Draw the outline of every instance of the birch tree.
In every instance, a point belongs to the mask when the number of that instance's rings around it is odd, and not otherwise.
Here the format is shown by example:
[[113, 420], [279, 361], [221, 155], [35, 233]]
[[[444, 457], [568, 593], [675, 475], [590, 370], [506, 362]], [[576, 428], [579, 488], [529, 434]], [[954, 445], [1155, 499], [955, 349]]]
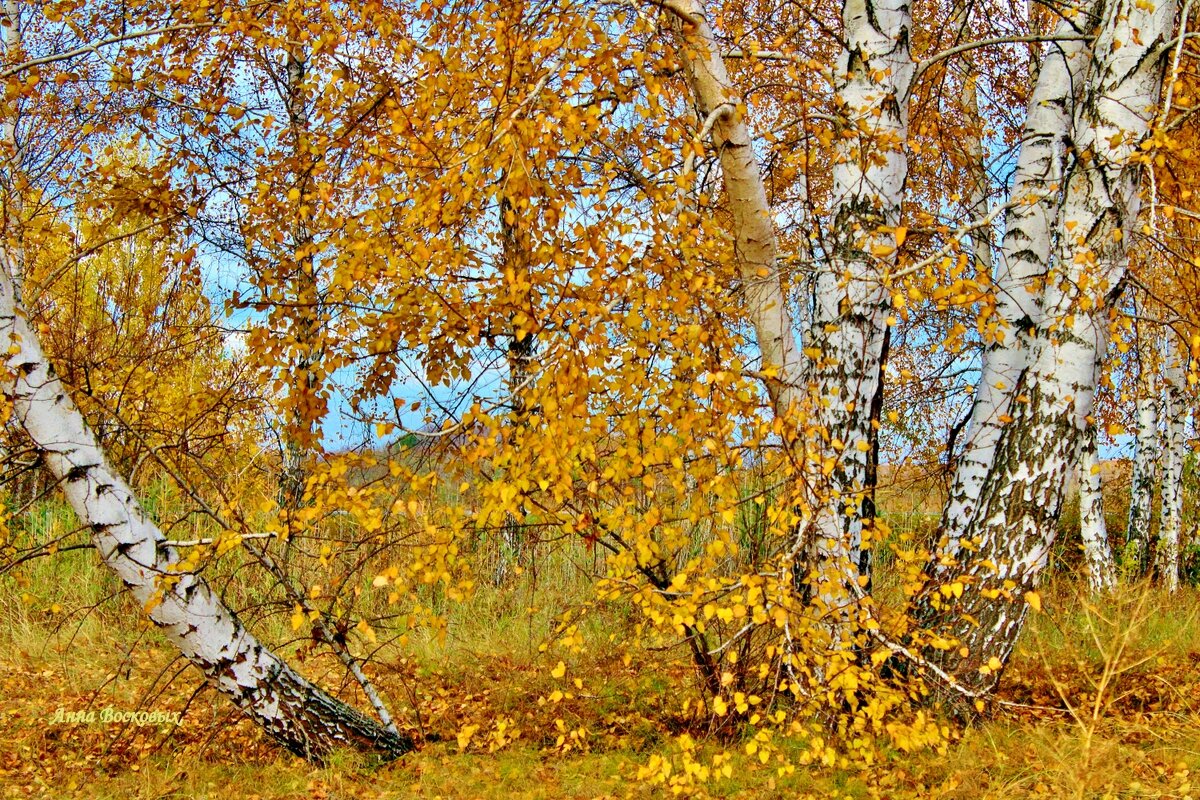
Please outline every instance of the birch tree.
[[[1010, 407], [1011, 420], [998, 435], [992, 466], [983, 479], [979, 507], [969, 518], [961, 540], [973, 542], [970, 557], [953, 578], [972, 586], [961, 603], [941, 613], [942, 631], [958, 643], [946, 649], [931, 648], [931, 656], [969, 692], [990, 691], [1011, 653], [1031, 603], [1037, 604], [1037, 582], [1053, 544], [1068, 471], [1073, 464], [1093, 406], [1097, 359], [1106, 346], [1111, 309], [1124, 283], [1127, 244], [1138, 216], [1140, 172], [1134, 157], [1156, 116], [1165, 63], [1163, 56], [1174, 32], [1176, 5], [1167, 1], [1156, 5], [1108, 2], [1084, 8], [1079, 23], [1096, 32], [1081, 79], [1082, 93], [1072, 112], [1071, 133], [1075, 155], [1065, 173], [1058, 237], [1051, 237], [1047, 265], [1049, 279], [1042, 282], [1034, 325], [1030, 328]], [[943, 562], [934, 567], [933, 581], [947, 573]]]
[[1004, 224], [1005, 232], [995, 278], [996, 312], [1000, 323], [985, 343], [982, 370], [968, 424], [963, 451], [958, 459], [942, 523], [941, 557], [932, 565], [932, 579], [940, 584], [949, 584], [967, 527], [978, 514], [982, 487], [995, 463], [997, 442], [1011, 418], [1012, 401], [1028, 355], [1031, 327], [1045, 317], [1034, 282], [1045, 272], [1060, 211], [1058, 189], [1064, 177], [1074, 115], [1088, 53], [1085, 41], [1078, 38], [1094, 11], [1094, 3], [1079, 8], [1073, 18], [1063, 18], [1054, 32], [1065, 39], [1045, 46], [1030, 96]]
[[[279, 484], [281, 506], [294, 509], [302, 502], [307, 476], [307, 461], [316, 443], [315, 421], [321, 417], [320, 407], [321, 317], [321, 294], [317, 274], [317, 251], [308, 219], [311, 213], [306, 207], [313, 201], [311, 136], [305, 75], [309, 57], [301, 44], [293, 43], [287, 46], [283, 61], [280, 88], [288, 122], [287, 128], [293, 166], [289, 173], [286, 195], [291, 202], [293, 218], [279, 256], [291, 266], [294, 310], [294, 368], [290, 370], [288, 409], [284, 422], [282, 462]], [[296, 42], [294, 28], [289, 40]]]
[[46, 359], [19, 306], [14, 261], [0, 249], [0, 328], [8, 344], [3, 392], [15, 418], [42, 453], [47, 469], [61, 486], [75, 513], [91, 528], [96, 550], [149, 614], [151, 620], [212, 685], [286, 748], [305, 758], [319, 760], [338, 747], [358, 747], [392, 759], [412, 749], [411, 741], [341, 702], [298, 674], [260, 643], [223, 604], [202, 577], [181, 566], [181, 558], [142, 509], [126, 482], [108, 466], [105, 456]]
[[1136, 575], [1141, 575], [1147, 566], [1151, 532], [1152, 507], [1159, 455], [1158, 438], [1158, 399], [1156, 392], [1155, 366], [1157, 362], [1151, 346], [1138, 361], [1138, 376], [1136, 397], [1134, 454], [1131, 480], [1129, 510], [1126, 533], [1126, 555]]
[[[508, 392], [512, 409], [512, 437], [521, 437], [531, 411], [526, 400], [528, 384], [532, 377], [534, 355], [536, 351], [536, 335], [529, 327], [529, 320], [523, 309], [530, 307], [529, 297], [533, 282], [530, 275], [528, 243], [523, 240], [517, 209], [509, 195], [505, 194], [500, 201], [501, 256], [505, 273], [510, 281], [514, 302], [507, 348]], [[523, 520], [511, 512], [506, 514], [501, 530], [493, 579], [495, 585], [503, 585], [513, 569], [521, 564], [528, 545], [524, 540]]]
[[[816, 303], [807, 345], [815, 351], [808, 377], [816, 387], [816, 419], [826, 439], [818, 444], [839, 451], [825, 498], [814, 506], [807, 567], [816, 577], [817, 598], [826, 607], [848, 602], [870, 578], [870, 544], [863, 542], [861, 502], [867, 489], [867, 458], [872, 437], [870, 411], [880, 383], [889, 304], [884, 279], [906, 234], [900, 225], [907, 171], [908, 101], [915, 68], [911, 53], [912, 11], [907, 1], [893, 2], [847, 2], [841, 10], [845, 41], [835, 72], [835, 103], [844, 124], [834, 158], [829, 216], [831, 237], [825, 244], [830, 257], [817, 268]], [[828, 465], [824, 462], [808, 476], [815, 486]]]
[[[950, 684], [959, 697], [984, 695], [994, 686], [1024, 621], [1026, 603], [1038, 603], [1036, 584], [1054, 539], [1054, 524], [1087, 427], [1115, 300], [1124, 284], [1125, 246], [1136, 222], [1140, 171], [1135, 157], [1155, 118], [1166, 45], [1174, 26], [1175, 6], [1138, 7], [1097, 1], [1065, 12], [1040, 60], [1006, 213], [1005, 237], [994, 282], [999, 324], [989, 332], [983, 372], [943, 524], [943, 535], [917, 615], [937, 631], [927, 654], [935, 674], [961, 676]], [[874, 311], [887, 308], [878, 267], [904, 238], [898, 223], [904, 183], [904, 159], [888, 143], [905, 137], [905, 104], [870, 110], [879, 97], [907, 98], [912, 63], [900, 43], [910, 23], [904, 8], [862, 8], [852, 3], [844, 6], [843, 25], [851, 44], [845, 72], [835, 73], [835, 97], [850, 119], [857, 109], [882, 126], [871, 133], [880, 143], [869, 182], [854, 172], [850, 135], [833, 163], [831, 217], [869, 208], [870, 225], [854, 217], [835, 226], [828, 262], [818, 259], [816, 300], [800, 366], [786, 356], [798, 350], [775, 332], [792, 324], [784, 314], [786, 298], [774, 287], [749, 307], [769, 375], [801, 374], [814, 390], [808, 409], [821, 436], [810, 449], [827, 471], [806, 473], [815, 546], [808, 554], [806, 568], [839, 576], [817, 594], [818, 607], [838, 606], [836, 583], [852, 597], [859, 526], [854, 508], [855, 488], [864, 485], [854, 452], [865, 451], [852, 431], [873, 397], [884, 329]], [[755, 245], [760, 277], [767, 278], [777, 253], [764, 192], [754, 192], [744, 204], [738, 198], [763, 183], [752, 160], [748, 127], [738, 128], [737, 163], [720, 132], [721, 102], [733, 92], [699, 7], [670, 7], [697, 32], [687, 44], [702, 54], [688, 65], [689, 84], [721, 159], [733, 214], [732, 235]], [[888, 68], [855, 77], [854, 66], [863, 52], [888, 61]], [[898, 234], [891, 242], [876, 240], [855, 259], [845, 253], [890, 230]], [[821, 520], [846, 524], [835, 537]], [[772, 404], [780, 415], [780, 387], [772, 387]], [[865, 41], [858, 12], [872, 19]], [[835, 309], [853, 312], [853, 322], [841, 323]], [[747, 298], [762, 289], [747, 278]], [[1097, 581], [1107, 581], [1105, 568], [1097, 566]], [[865, 386], [862, 397], [845, 393]], [[1127, 44], [1135, 27], [1137, 47]], [[870, 183], [863, 198], [854, 192]]]
[[[850, 730], [884, 730], [888, 713], [925, 689], [892, 681], [903, 670], [935, 684], [934, 696], [983, 702], [1010, 656], [1052, 545], [1068, 472], [1095, 464], [1093, 399], [1138, 217], [1141, 147], [1152, 126], [1176, 10], [1171, 1], [1089, 0], [1066, 10], [1051, 31], [1018, 37], [1040, 48], [1036, 81], [1021, 97], [1024, 116], [1008, 202], [989, 206], [984, 126], [969, 142], [951, 194], [909, 160], [923, 142], [916, 88], [953, 58], [1011, 40], [960, 42], [965, 14], [955, 10], [949, 48], [913, 57], [940, 20], [903, 0], [845, 0], [838, 8], [661, 2], [515, 4], [507, 15], [473, 2], [213, 9], [211, 37], [115, 59], [131, 102], [147, 103], [145, 137], [163, 157], [163, 175], [184, 176], [203, 198], [185, 205], [195, 236], [227, 253], [232, 230], [254, 241], [252, 295], [231, 300], [269, 319], [248, 340], [278, 393], [292, 374], [297, 445], [320, 428], [330, 376], [355, 368], [354, 412], [377, 400], [397, 413], [375, 417], [383, 436], [407, 424], [397, 387], [404, 374], [455, 398], [428, 404], [422, 434], [448, 442], [453, 458], [433, 467], [392, 458], [369, 484], [346, 477], [359, 462], [330, 453], [310, 509], [279, 509], [270, 536], [345, 509], [365, 547], [342, 583], [385, 591], [388, 619], [431, 619], [429, 591], [460, 600], [468, 539], [516, 523], [533, 507], [550, 536], [609, 552], [601, 596], [630, 600], [639, 636], [682, 643], [697, 672], [705, 714], [750, 721], [752, 701], [787, 693]], [[249, 635], [147, 519], [94, 446], [20, 316], [17, 267], [10, 276], [10, 328], [18, 334], [11, 381], [16, 417], [54, 458], [73, 505], [94, 530], [98, 547], [179, 648], [229, 692], [289, 748], [316, 758], [341, 741], [396, 754], [409, 745], [384, 711], [377, 725], [313, 689]], [[905, 593], [918, 593], [907, 621], [893, 626], [872, 595], [870, 554], [885, 526], [874, 519], [872, 454], [881, 433], [889, 329], [906, 327], [911, 349], [969, 336], [951, 310], [972, 322], [985, 358], [933, 560], [911, 556], [898, 570]], [[262, 550], [249, 549], [296, 608], [294, 627], [330, 644], [325, 619]], [[951, 115], [976, 113], [995, 81], [968, 65]], [[270, 102], [271, 76], [249, 69], [260, 51], [283, 53]], [[746, 508], [761, 508], [762, 528], [742, 537], [735, 526]], [[427, 498], [448, 482], [464, 497], [430, 510]], [[1005, 237], [993, 254], [989, 224], [1003, 212]], [[20, 261], [22, 238], [8, 236], [10, 259]], [[563, 621], [562, 642], [578, 642], [572, 621]], [[749, 466], [771, 482], [748, 487]]]
[[1187, 368], [1183, 359], [1178, 353], [1167, 352], [1163, 354], [1166, 367], [1164, 371], [1162, 404], [1164, 425], [1160, 484], [1162, 488], [1162, 495], [1158, 538], [1156, 571], [1166, 591], [1174, 593], [1179, 590], [1180, 546], [1182, 532], [1183, 480], [1183, 463], [1186, 444], [1185, 433], [1189, 414], [1185, 398]]
[[[352, 747], [391, 760], [414, 747], [384, 712], [380, 722], [371, 719], [294, 671], [247, 629], [198, 573], [204, 565], [180, 553], [141, 506], [124, 478], [113, 467], [48, 359], [21, 303], [22, 285], [46, 254], [30, 255], [30, 248], [49, 249], [56, 207], [44, 200], [52, 191], [75, 186], [93, 162], [67, 149], [76, 144], [84, 155], [91, 152], [87, 136], [100, 125], [48, 139], [38, 137], [46, 109], [35, 107], [36, 67], [95, 54], [101, 47], [143, 41], [173, 29], [169, 26], [155, 28], [151, 15], [147, 31], [121, 29], [117, 36], [62, 53], [56, 49], [37, 57], [24, 49], [27, 31], [40, 46], [60, 46], [59, 40], [44, 33], [55, 20], [39, 18], [39, 9], [8, 1], [3, 10], [5, 73], [12, 91], [2, 119], [4, 239], [0, 246], [0, 328], [7, 347], [2, 380], [6, 416], [21, 429], [91, 536], [96, 551], [163, 634], [208, 681], [281, 745], [301, 757], [322, 762], [335, 748]], [[154, 204], [151, 185], [142, 186], [140, 212], [150, 218], [140, 231], [161, 227], [170, 210]], [[57, 162], [71, 165], [50, 184], [45, 166]], [[35, 184], [30, 169], [39, 170], [47, 183]], [[382, 709], [379, 699], [364, 682], [366, 694]], [[114, 124], [105, 118], [101, 131], [110, 132]], [[118, 306], [108, 313], [138, 313]], [[97, 100], [85, 97], [87, 108], [96, 109]], [[73, 71], [59, 85], [79, 79]], [[153, 447], [157, 460], [162, 461], [162, 446]], [[31, 225], [45, 240], [28, 235]], [[32, 112], [17, 106], [27, 100]], [[103, 19], [105, 7], [94, 11]]]
[[1101, 593], [1113, 590], [1116, 585], [1116, 567], [1108, 539], [1108, 534], [1104, 511], [1103, 481], [1097, 441], [1098, 425], [1092, 422], [1086, 429], [1080, 446], [1079, 467], [1080, 527], [1088, 585], [1093, 593]]
[[[777, 245], [772, 218], [742, 102], [738, 99], [702, 7], [696, 3], [672, 3], [680, 30], [689, 85], [721, 161], [746, 304], [752, 320], [775, 413], [785, 421], [808, 412], [818, 433], [802, 479], [811, 492], [800, 528], [797, 569], [808, 573], [804, 578], [821, 613], [842, 618], [870, 577], [869, 546], [863, 543], [863, 502], [869, 491], [867, 476], [871, 435], [871, 411], [880, 385], [888, 301], [882, 278], [905, 234], [899, 227], [907, 165], [904, 143], [907, 135], [908, 95], [914, 67], [909, 48], [912, 14], [907, 2], [851, 2], [843, 4], [842, 21], [846, 41], [834, 73], [835, 106], [838, 113], [838, 146], [833, 165], [829, 239], [823, 244], [829, 256], [817, 269], [814, 313], [806, 329], [806, 357], [802, 356], [779, 276]], [[806, 396], [805, 385], [816, 387], [813, 397]]]

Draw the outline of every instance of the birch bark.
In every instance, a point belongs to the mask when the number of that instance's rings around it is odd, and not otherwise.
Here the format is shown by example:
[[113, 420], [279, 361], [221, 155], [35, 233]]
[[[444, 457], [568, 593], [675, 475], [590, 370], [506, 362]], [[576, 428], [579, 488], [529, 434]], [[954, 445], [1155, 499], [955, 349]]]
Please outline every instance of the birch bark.
[[[1061, 187], [1082, 73], [1089, 55], [1084, 41], [1072, 40], [1048, 44], [1029, 101], [1005, 222], [1005, 232], [993, 284], [999, 325], [985, 347], [981, 374], [967, 427], [963, 450], [957, 462], [941, 524], [942, 535], [937, 559], [930, 565], [934, 579], [944, 583], [951, 578], [960, 552], [963, 533], [978, 511], [981, 490], [996, 457], [996, 446], [1010, 416], [1014, 391], [1029, 353], [1029, 333], [1043, 318], [1035, 281], [1046, 273], [1061, 200]], [[1099, 2], [1087, 2], [1073, 20], [1065, 19], [1056, 27], [1056, 35], [1073, 35]]]
[[1112, 553], [1109, 544], [1103, 505], [1103, 493], [1101, 467], [1098, 455], [1097, 424], [1089, 424], [1081, 441], [1079, 462], [1080, 506], [1080, 529], [1089, 589], [1097, 594], [1113, 590], [1116, 584], [1116, 570]]
[[711, 122], [712, 143], [720, 159], [734, 237], [734, 255], [741, 278], [746, 306], [759, 345], [763, 373], [775, 373], [766, 385], [776, 414], [783, 415], [802, 405], [802, 358], [797, 343], [792, 319], [783, 290], [777, 262], [777, 240], [765, 185], [753, 149], [753, 138], [746, 121], [744, 104], [731, 81], [718, 42], [698, 0], [676, 0], [668, 6], [678, 19], [677, 30], [687, 84], [706, 125]]
[[[986, 218], [990, 211], [989, 199], [991, 183], [987, 168], [983, 137], [984, 120], [979, 105], [977, 87], [978, 78], [973, 68], [968, 67], [969, 71], [965, 78], [963, 86], [963, 109], [975, 124], [967, 131], [968, 181], [967, 209], [971, 219], [978, 220]], [[994, 271], [992, 227], [988, 225], [971, 233], [971, 253], [978, 268], [990, 276]]]
[[1126, 558], [1135, 577], [1143, 575], [1146, 571], [1150, 540], [1153, 496], [1158, 462], [1158, 406], [1152, 365], [1143, 360], [1140, 367], [1138, 386], [1139, 392], [1136, 404], [1136, 436], [1130, 492], [1130, 503], [1126, 534]]
[[104, 563], [118, 575], [169, 641], [220, 691], [290, 752], [319, 762], [335, 747], [357, 747], [391, 759], [411, 750], [413, 743], [324, 692], [297, 673], [259, 642], [197, 574], [177, 571], [178, 556], [155, 524], [148, 518], [125, 481], [109, 467], [89, 428], [50, 366], [19, 305], [14, 267], [6, 249], [0, 249], [0, 335], [7, 351], [2, 387], [16, 419], [42, 453], [47, 469], [60, 484], [71, 507], [91, 531], [94, 544]]
[[[934, 629], [938, 646], [929, 647], [929, 659], [959, 680], [960, 688], [981, 695], [993, 690], [1012, 651], [1054, 540], [1068, 469], [1074, 464], [1093, 404], [1096, 360], [1107, 344], [1109, 311], [1125, 279], [1127, 233], [1138, 216], [1140, 169], [1130, 161], [1149, 130], [1161, 90], [1164, 45], [1172, 35], [1177, 7], [1169, 0], [1152, 5], [1136, 0], [1108, 0], [1096, 7], [1099, 22], [1083, 92], [1073, 118], [1074, 154], [1067, 171], [1058, 231], [1052, 236], [1051, 267], [1045, 278], [1028, 343], [1028, 357], [1015, 385], [1009, 421], [995, 439], [993, 464], [983, 477], [976, 509], [962, 531], [963, 554], [942, 562], [924, 602], [938, 609]], [[935, 581], [948, 570], [953, 591], [945, 595]], [[961, 601], [943, 602], [946, 597], [961, 595]]]
[[1179, 574], [1180, 542], [1182, 527], [1182, 486], [1183, 462], [1186, 443], [1185, 432], [1188, 411], [1185, 400], [1186, 380], [1186, 365], [1177, 354], [1165, 354], [1168, 365], [1164, 373], [1163, 412], [1164, 429], [1163, 458], [1161, 477], [1161, 503], [1157, 558], [1157, 568], [1159, 579], [1166, 590], [1173, 593], [1179, 589]]
[[871, 496], [868, 476], [872, 437], [871, 410], [881, 383], [889, 301], [885, 278], [895, 261], [908, 166], [907, 151], [909, 92], [915, 69], [911, 54], [912, 16], [909, 0], [845, 0], [841, 11], [845, 45], [835, 69], [836, 143], [829, 216], [831, 226], [825, 246], [830, 257], [818, 264], [813, 320], [806, 344], [812, 357], [808, 370], [816, 422], [823, 435], [809, 455], [807, 484], [816, 495], [805, 531], [807, 583], [818, 608], [836, 619], [843, 617], [862, 586], [869, 584], [871, 542], [864, 539], [864, 502]]

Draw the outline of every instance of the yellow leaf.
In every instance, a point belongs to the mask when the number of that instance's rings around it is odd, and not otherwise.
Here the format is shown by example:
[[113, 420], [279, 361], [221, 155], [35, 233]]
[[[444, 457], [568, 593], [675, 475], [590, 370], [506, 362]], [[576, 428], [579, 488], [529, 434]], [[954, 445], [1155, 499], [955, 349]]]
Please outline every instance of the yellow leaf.
[[556, 679], [562, 678], [565, 674], [566, 670], [566, 666], [564, 662], [560, 660], [557, 665], [551, 672], [551, 676]]
[[465, 725], [457, 735], [457, 741], [460, 749], [465, 749], [468, 745], [475, 732], [479, 729], [479, 725]]
[[1037, 592], [1029, 591], [1031, 592], [1026, 592], [1024, 596], [1025, 600], [1035, 612], [1040, 612], [1042, 609], [1041, 599]]

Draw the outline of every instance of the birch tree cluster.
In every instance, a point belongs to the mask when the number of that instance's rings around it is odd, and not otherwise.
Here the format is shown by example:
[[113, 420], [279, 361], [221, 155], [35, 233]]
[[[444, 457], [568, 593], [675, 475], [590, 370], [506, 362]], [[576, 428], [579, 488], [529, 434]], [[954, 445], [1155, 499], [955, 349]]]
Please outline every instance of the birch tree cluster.
[[[194, 0], [6, 0], [3, 6], [0, 281], [6, 475], [42, 475], [35, 494], [62, 493], [89, 543], [161, 633], [206, 679], [287, 749], [317, 761], [346, 744], [392, 759], [416, 747], [411, 710], [374, 687], [370, 668], [419, 633], [447, 634], [441, 608], [483, 590], [504, 593], [554, 551], [589, 555], [595, 605], [624, 604], [633, 616], [621, 646], [672, 649], [696, 677], [682, 712], [727, 732], [753, 730], [756, 751], [789, 767], [875, 749], [880, 738], [903, 750], [945, 745], [950, 723], [990, 713], [1017, 641], [1049, 578], [1114, 593], [1150, 572], [1173, 592], [1189, 542], [1183, 488], [1200, 343], [1194, 220], [1196, 71], [1191, 0], [1074, 0], [1055, 4], [929, 0], [760, 1]], [[213, 582], [226, 564], [266, 581], [269, 607], [312, 647], [335, 654], [362, 702], [358, 709], [304, 675]], [[908, 467], [933, 476], [941, 512], [930, 537], [892, 529], [883, 490]], [[204, 535], [153, 513], [141, 499], [151, 478], [173, 484]], [[567, 661], [584, 646], [582, 608], [563, 615], [546, 646]], [[659, 762], [643, 777], [682, 789], [717, 768], [684, 755], [682, 771]], [[3, 552], [15, 560], [46, 548], [15, 533], [22, 495], [9, 488]], [[1105, 500], [1130, 491], [1125, 537], [1107, 527]], [[1103, 467], [1134, 439], [1129, 489]], [[1079, 488], [1079, 532], [1063, 520], [1072, 485]], [[351, 424], [364, 432], [356, 449], [337, 443]], [[781, 743], [804, 735], [802, 756]]]

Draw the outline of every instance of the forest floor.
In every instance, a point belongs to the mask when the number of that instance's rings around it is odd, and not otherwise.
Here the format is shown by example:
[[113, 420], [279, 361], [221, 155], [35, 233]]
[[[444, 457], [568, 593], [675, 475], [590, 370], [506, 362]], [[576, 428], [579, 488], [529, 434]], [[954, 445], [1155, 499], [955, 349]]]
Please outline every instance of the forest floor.
[[[670, 789], [637, 777], [655, 755], [670, 759], [680, 731], [679, 699], [693, 690], [687, 668], [652, 651], [624, 652], [608, 643], [602, 624], [588, 631], [589, 647], [559, 680], [550, 674], [557, 657], [541, 651], [535, 626], [521, 631], [520, 616], [473, 631], [453, 629], [445, 646], [430, 642], [378, 660], [372, 673], [394, 707], [423, 738], [419, 751], [381, 768], [344, 753], [321, 769], [283, 753], [197, 679], [152, 632], [140, 628], [134, 608], [69, 618], [62, 610], [25, 611], [0, 601], [0, 797], [171, 798], [612, 798], [670, 796]], [[691, 731], [699, 753], [730, 752], [731, 775], [682, 791], [681, 796], [824, 798], [1200, 797], [1200, 593], [1189, 589], [1174, 597], [1130, 586], [1124, 598], [1090, 606], [1070, 591], [1046, 591], [1046, 610], [1034, 616], [1005, 680], [1004, 697], [1013, 704], [974, 728], [954, 729], [944, 751], [880, 752], [872, 765], [846, 759], [785, 774], [747, 753], [745, 743]], [[187, 709], [178, 726], [103, 722], [104, 709], [173, 712]], [[55, 722], [57, 710], [94, 712], [95, 722]], [[316, 655], [303, 665], [309, 674], [337, 674]], [[576, 690], [555, 701], [555, 689], [572, 688]]]

